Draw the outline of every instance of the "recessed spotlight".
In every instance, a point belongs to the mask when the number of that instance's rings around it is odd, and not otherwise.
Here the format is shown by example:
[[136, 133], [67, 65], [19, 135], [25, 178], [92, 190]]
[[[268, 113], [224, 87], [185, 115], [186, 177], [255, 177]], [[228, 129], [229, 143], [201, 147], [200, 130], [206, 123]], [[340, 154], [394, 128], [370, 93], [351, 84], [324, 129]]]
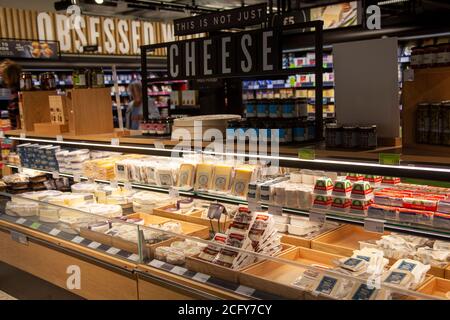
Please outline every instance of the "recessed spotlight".
[[98, 4], [103, 4], [104, 0], [96, 0], [94, 1]]

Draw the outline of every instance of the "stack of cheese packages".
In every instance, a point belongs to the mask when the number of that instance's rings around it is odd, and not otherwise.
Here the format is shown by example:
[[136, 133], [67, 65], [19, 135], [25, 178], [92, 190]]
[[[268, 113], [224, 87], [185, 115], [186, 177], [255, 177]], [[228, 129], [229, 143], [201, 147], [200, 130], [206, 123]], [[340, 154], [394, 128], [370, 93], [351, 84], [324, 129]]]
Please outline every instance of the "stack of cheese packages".
[[416, 260], [426, 264], [438, 267], [445, 267], [450, 261], [450, 242], [440, 241], [428, 239], [429, 238], [394, 233], [382, 236], [380, 240], [366, 241], [360, 241], [360, 248], [366, 247], [377, 248], [383, 251], [386, 257], [394, 259], [408, 258]]
[[110, 181], [115, 179], [115, 163], [121, 159], [121, 156], [113, 156], [111, 157], [103, 158], [86, 161], [82, 164], [82, 171], [83, 175], [91, 179], [106, 180]]
[[175, 186], [176, 184], [178, 170], [182, 159], [175, 158], [157, 157], [156, 156], [150, 157], [135, 156], [133, 157], [129, 157], [116, 161], [114, 169], [116, 178], [121, 181], [127, 181], [162, 186]]
[[154, 208], [170, 204], [175, 201], [169, 195], [158, 193], [146, 191], [140, 191], [132, 196], [132, 204], [134, 212], [138, 212], [152, 214]]
[[[338, 265], [333, 269], [333, 272], [321, 271], [314, 269], [306, 269], [298, 279], [292, 284], [305, 291], [328, 298], [333, 299], [369, 300], [378, 299], [386, 299], [390, 296], [387, 291], [379, 288], [379, 279], [389, 261], [383, 257], [383, 251], [372, 249], [354, 250], [353, 256], [340, 259], [334, 262]], [[339, 274], [357, 278], [358, 280], [347, 277], [340, 276]]]
[[[271, 215], [263, 212], [252, 212], [244, 207], [239, 207], [237, 212], [226, 234], [218, 233], [214, 236], [213, 241], [214, 242], [233, 247], [247, 251], [256, 252], [265, 255], [272, 256], [278, 253], [282, 250], [280, 239], [274, 226], [274, 222]], [[210, 243], [198, 256], [200, 259], [232, 269], [240, 269], [256, 261], [256, 257], [250, 254], [228, 248], [220, 247]]]
[[387, 284], [405, 289], [410, 289], [412, 290], [416, 289], [424, 282], [426, 274], [430, 268], [430, 265], [425, 265], [418, 261], [410, 259], [400, 259], [387, 271], [383, 275], [382, 279], [382, 283]]
[[98, 184], [93, 182], [85, 181], [87, 182], [82, 182], [72, 185], [71, 188], [73, 193], [89, 193], [94, 195], [97, 202], [102, 204], [119, 205], [124, 209], [132, 207], [132, 196], [136, 193], [134, 190], [125, 188], [123, 187], [104, 184]]

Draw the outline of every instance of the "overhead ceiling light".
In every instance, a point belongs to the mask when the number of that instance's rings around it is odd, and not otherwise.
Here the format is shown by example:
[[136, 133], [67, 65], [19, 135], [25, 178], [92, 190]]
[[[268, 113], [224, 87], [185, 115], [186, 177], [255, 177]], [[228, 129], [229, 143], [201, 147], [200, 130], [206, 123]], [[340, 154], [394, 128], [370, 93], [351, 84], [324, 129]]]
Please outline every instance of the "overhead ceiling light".
[[409, 0], [387, 0], [385, 1], [380, 1], [376, 4], [380, 6], [385, 5], [395, 4], [405, 2], [411, 1]]
[[98, 4], [103, 4], [104, 0], [96, 0], [94, 1]]

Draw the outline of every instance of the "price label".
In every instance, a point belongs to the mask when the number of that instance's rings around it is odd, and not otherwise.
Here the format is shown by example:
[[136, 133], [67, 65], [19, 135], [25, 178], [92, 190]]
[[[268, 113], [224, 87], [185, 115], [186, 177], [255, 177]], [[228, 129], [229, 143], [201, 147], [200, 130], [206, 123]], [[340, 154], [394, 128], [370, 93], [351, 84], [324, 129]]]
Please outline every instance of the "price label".
[[161, 268], [164, 264], [164, 262], [159, 260], [153, 259], [149, 264], [149, 265], [157, 268]]
[[109, 182], [111, 183], [110, 184], [111, 188], [118, 188], [118, 184], [117, 180], [113, 180]]
[[57, 236], [61, 231], [58, 229], [54, 228], [48, 233], [53, 236]]
[[111, 141], [111, 145], [114, 146], [119, 146], [119, 138], [112, 138]]
[[364, 221], [364, 229], [367, 231], [377, 233], [384, 233], [384, 226], [385, 220], [374, 219], [370, 218], [366, 218]]
[[409, 68], [403, 71], [403, 78], [404, 82], [407, 81], [414, 81], [414, 70]]
[[20, 139], [26, 139], [26, 134], [22, 132], [21, 134], [20, 132]]
[[128, 258], [128, 259], [133, 261], [137, 261], [139, 260], [139, 256], [136, 254], [131, 254]]
[[22, 224], [26, 222], [26, 219], [22, 218], [18, 218], [20, 219], [16, 220], [17, 225], [18, 224]]
[[23, 171], [23, 167], [22, 166], [18, 166], [17, 168], [19, 173], [22, 173]]
[[56, 141], [62, 142], [63, 140], [63, 136], [61, 135], [57, 135], [56, 137]]
[[79, 236], [77, 236], [71, 240], [72, 242], [80, 244], [78, 243], [81, 243], [84, 239], [84, 238]]
[[178, 198], [179, 196], [179, 190], [173, 187], [170, 187], [169, 190], [169, 196], [172, 198]]
[[383, 165], [398, 165], [400, 164], [400, 160], [401, 154], [391, 153], [379, 153], [379, 163]]
[[185, 268], [177, 266], [175, 266], [171, 271], [172, 273], [180, 275], [184, 275], [188, 270]]
[[73, 175], [73, 178], [74, 182], [79, 182], [81, 181], [81, 177], [80, 174], [77, 173]]
[[252, 296], [255, 291], [255, 289], [242, 285], [240, 285], [235, 291], [236, 293], [248, 296]]
[[299, 149], [298, 153], [298, 157], [301, 159], [306, 160], [314, 160], [315, 158], [315, 150], [310, 148], [302, 148], [304, 149]]
[[158, 149], [165, 149], [165, 148], [164, 144], [160, 141], [155, 141], [154, 143], [154, 147]]
[[281, 216], [283, 212], [282, 206], [274, 205], [269, 205], [268, 208], [268, 212], [269, 214]]
[[326, 214], [321, 212], [311, 211], [309, 214], [309, 220], [312, 222], [320, 223], [322, 224], [326, 222]]
[[4, 138], [4, 131], [2, 130], [0, 130], [0, 138]]
[[59, 179], [60, 175], [58, 171], [53, 171], [52, 174], [53, 179]]
[[40, 229], [38, 228], [42, 225], [40, 223], [36, 222], [35, 222], [31, 224], [30, 228], [35, 229]]
[[199, 272], [198, 271], [192, 279], [203, 283], [207, 282], [209, 280], [210, 276]]
[[94, 242], [91, 242], [88, 246], [89, 248], [96, 249], [99, 247], [100, 247], [101, 243], [93, 241]]
[[249, 210], [253, 212], [258, 211], [262, 211], [261, 204], [260, 204], [254, 200], [253, 199], [249, 199], [248, 204], [248, 206]]
[[131, 182], [125, 182], [124, 185], [125, 190], [132, 190], [132, 186]]
[[120, 249], [113, 247], [112, 247], [105, 252], [107, 253], [113, 255], [117, 254], [120, 250]]

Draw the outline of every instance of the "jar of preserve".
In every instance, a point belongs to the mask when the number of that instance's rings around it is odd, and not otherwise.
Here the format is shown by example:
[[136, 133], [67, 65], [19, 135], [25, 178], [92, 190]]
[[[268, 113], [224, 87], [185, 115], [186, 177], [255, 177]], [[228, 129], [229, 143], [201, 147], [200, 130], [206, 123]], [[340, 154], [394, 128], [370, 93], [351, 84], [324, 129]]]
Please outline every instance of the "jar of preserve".
[[444, 145], [449, 146], [450, 144], [450, 101], [443, 101], [441, 107], [441, 143]]
[[334, 123], [332, 123], [326, 125], [325, 134], [325, 139], [326, 147], [329, 148], [336, 148], [341, 146], [342, 144], [342, 132], [341, 127]]
[[445, 43], [438, 45], [438, 47], [436, 57], [436, 65], [441, 67], [448, 66], [450, 65], [450, 44], [446, 43]]
[[295, 104], [293, 99], [288, 99], [286, 100], [285, 100], [282, 106], [282, 117], [285, 118], [293, 118], [295, 113], [294, 111], [295, 109]]
[[419, 143], [428, 143], [429, 138], [430, 124], [430, 105], [427, 103], [420, 103], [417, 107], [415, 115], [416, 117], [415, 128], [416, 126], [416, 142]]
[[438, 50], [436, 46], [426, 46], [424, 49], [424, 51], [422, 63], [423, 67], [427, 68], [435, 66], [437, 55]]
[[246, 105], [246, 109], [245, 114], [246, 112], [246, 117], [250, 118], [255, 117], [256, 117], [257, 114], [256, 113], [255, 102], [253, 101], [247, 101]]
[[441, 126], [442, 122], [441, 113], [441, 104], [439, 103], [433, 103], [430, 107], [430, 124], [429, 143], [432, 144], [440, 144]]
[[342, 127], [342, 147], [345, 148], [354, 148], [358, 147], [358, 135], [357, 126], [347, 125]]
[[30, 91], [34, 89], [32, 78], [32, 74], [29, 72], [22, 72], [20, 75], [20, 90], [23, 91]]
[[359, 129], [359, 147], [365, 149], [375, 149], [377, 146], [377, 129], [376, 125], [370, 125], [368, 126], [360, 126]]
[[277, 102], [277, 100], [270, 100], [269, 103], [269, 117], [272, 118], [278, 118], [282, 115], [281, 114], [280, 110], [281, 111]]
[[268, 117], [269, 114], [268, 109], [268, 105], [266, 101], [264, 100], [262, 100], [258, 102], [257, 107], [257, 117], [260, 118], [264, 118]]
[[422, 66], [423, 59], [424, 49], [419, 47], [413, 47], [412, 50], [411, 54], [410, 61], [411, 68], [421, 68]]
[[104, 73], [102, 68], [97, 68], [93, 70], [91, 74], [91, 86], [94, 87], [100, 88], [105, 86]]
[[78, 69], [73, 71], [73, 84], [74, 88], [86, 88], [87, 86], [87, 79], [86, 74], [88, 74], [88, 71], [85, 69]]

